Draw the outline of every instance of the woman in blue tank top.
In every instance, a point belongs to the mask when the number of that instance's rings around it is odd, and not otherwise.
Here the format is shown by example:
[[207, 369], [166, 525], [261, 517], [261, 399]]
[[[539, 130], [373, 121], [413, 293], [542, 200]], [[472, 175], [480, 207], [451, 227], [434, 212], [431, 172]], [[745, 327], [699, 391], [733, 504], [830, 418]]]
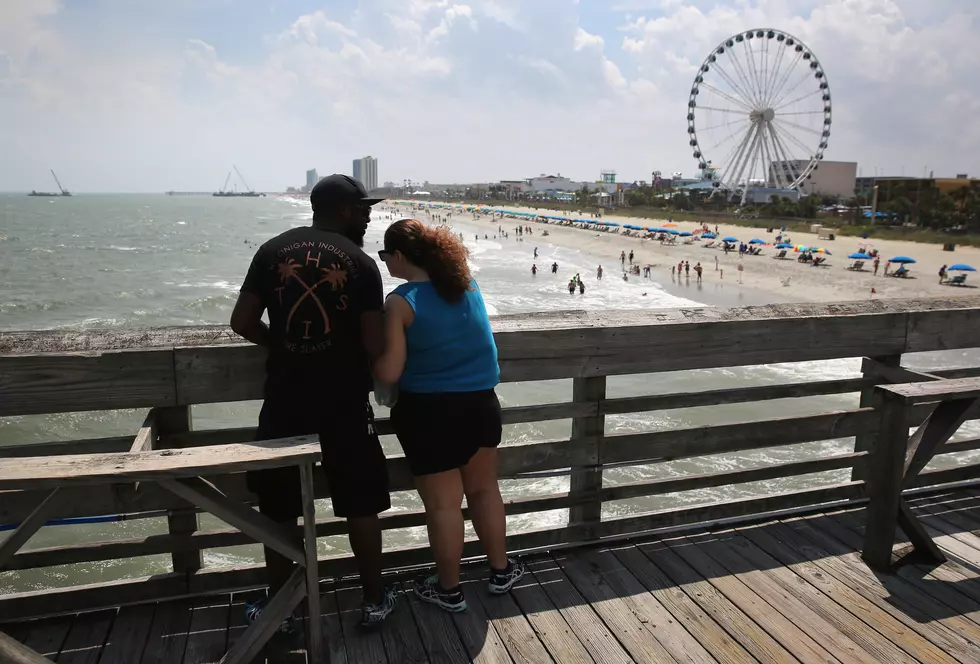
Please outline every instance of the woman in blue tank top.
[[497, 481], [497, 450], [502, 434], [501, 409], [494, 390], [499, 381], [497, 352], [483, 298], [467, 266], [467, 251], [458, 236], [445, 227], [428, 227], [416, 220], [404, 219], [392, 224], [385, 233], [384, 248], [379, 255], [393, 277], [407, 280], [389, 295], [385, 304], [386, 349], [374, 368], [375, 378], [383, 385], [398, 386], [398, 396], [390, 417], [425, 507], [428, 535], [436, 562], [437, 574], [416, 584], [418, 598], [454, 612], [465, 610], [466, 602], [459, 585], [460, 564], [464, 540], [464, 522], [460, 505], [465, 494], [473, 525], [485, 548], [490, 566], [489, 592], [503, 595], [524, 575], [524, 565], [506, 555], [505, 513]]

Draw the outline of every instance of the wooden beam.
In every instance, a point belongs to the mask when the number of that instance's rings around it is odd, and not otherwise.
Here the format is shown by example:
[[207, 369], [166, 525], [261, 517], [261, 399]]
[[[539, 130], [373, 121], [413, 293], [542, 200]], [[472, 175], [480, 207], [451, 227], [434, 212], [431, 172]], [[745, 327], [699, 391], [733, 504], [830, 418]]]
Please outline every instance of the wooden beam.
[[0, 569], [3, 569], [7, 561], [13, 557], [17, 552], [44, 524], [55, 510], [60, 497], [59, 488], [54, 488], [47, 496], [31, 513], [0, 545]]
[[912, 512], [906, 500], [902, 499], [897, 517], [897, 522], [917, 552], [925, 555], [936, 564], [940, 564], [946, 561], [946, 556], [928, 533], [923, 525]]
[[303, 505], [303, 535], [305, 559], [305, 589], [307, 600], [307, 618], [306, 641], [309, 662], [321, 663], [324, 651], [329, 653], [329, 646], [323, 642], [323, 638], [320, 603], [315, 506], [314, 501], [313, 464], [305, 464], [299, 467], [301, 490]]
[[[876, 372], [883, 367], [900, 367], [902, 356], [900, 352], [871, 358], [862, 358], [862, 376], [873, 384], [863, 389], [860, 394], [859, 407], [864, 408], [874, 407], [877, 399], [874, 386], [885, 381], [884, 377]], [[876, 427], [857, 434], [855, 438], [854, 453], [868, 452], [874, 447], [878, 434]], [[852, 481], [860, 481], [865, 479], [866, 468], [862, 467], [856, 467], [852, 470], [851, 477]]]
[[972, 378], [949, 379], [929, 382], [882, 386], [882, 388], [904, 399], [907, 403], [912, 404], [949, 399], [980, 399], [980, 377], [970, 377]]
[[[193, 428], [191, 406], [178, 406], [177, 407], [157, 409], [157, 420], [161, 441], [168, 435], [190, 432]], [[195, 508], [184, 508], [168, 509], [167, 518], [168, 533], [178, 537], [189, 536], [199, 530], [199, 517]], [[203, 568], [203, 553], [199, 550], [171, 551], [171, 564], [173, 572], [191, 574]], [[166, 447], [166, 443], [159, 446]]]
[[900, 504], [908, 433], [907, 414], [904, 400], [882, 386], [875, 389], [875, 406], [880, 418], [879, 434], [871, 450], [866, 475], [869, 504], [867, 510], [867, 521], [862, 558], [872, 567], [879, 570], [887, 570], [890, 565]]
[[958, 399], [941, 402], [925, 421], [916, 430], [912, 436], [908, 439], [903, 470], [903, 481], [906, 486], [934, 457], [939, 449], [952, 437], [967, 418], [976, 403], [976, 399]]
[[0, 630], [0, 663], [5, 664], [53, 664], [52, 661], [44, 657], [6, 634]]
[[0, 465], [0, 489], [32, 489], [134, 482], [142, 480], [153, 481], [220, 473], [224, 474], [271, 468], [306, 461], [319, 461], [320, 448], [317, 436], [299, 437], [257, 442], [247, 445], [228, 445], [217, 449], [204, 447], [181, 450], [157, 450], [140, 453], [123, 453], [96, 455], [69, 455], [54, 457], [29, 457], [20, 459], [17, 463]]
[[[593, 445], [596, 462], [589, 467], [580, 466], [571, 468], [570, 485], [569, 493], [573, 496], [581, 496], [587, 501], [570, 508], [568, 520], [570, 525], [583, 526], [587, 535], [601, 520], [601, 500], [598, 494], [602, 487], [602, 456], [604, 429], [604, 416], [598, 413], [594, 416], [576, 418], [572, 420], [571, 442]], [[606, 378], [601, 376], [592, 378], [573, 378], [573, 401], [581, 403], [594, 403], [598, 406], [599, 402], [606, 397]]]
[[[248, 627], [245, 632], [221, 659], [219, 664], [250, 664], [279, 628], [282, 622], [298, 605], [306, 593], [303, 568], [297, 568], [284, 585], [263, 609], [258, 619]], [[322, 663], [311, 658], [311, 662], [318, 664]], [[311, 622], [319, 623], [319, 615], [316, 620]]]
[[155, 448], [157, 436], [156, 409], [150, 409], [139, 431], [135, 437], [129, 451], [132, 452], [143, 452], [151, 450]]
[[940, 380], [939, 376], [928, 373], [916, 371], [893, 363], [893, 358], [875, 358], [863, 357], [862, 362], [862, 373], [866, 376], [875, 376], [879, 382], [898, 383], [905, 383]]
[[238, 502], [230, 499], [200, 478], [187, 478], [178, 480], [163, 480], [158, 483], [168, 490], [253, 537], [255, 541], [263, 544], [289, 558], [301, 566], [305, 564], [305, 556], [295, 543], [291, 532], [273, 520]]

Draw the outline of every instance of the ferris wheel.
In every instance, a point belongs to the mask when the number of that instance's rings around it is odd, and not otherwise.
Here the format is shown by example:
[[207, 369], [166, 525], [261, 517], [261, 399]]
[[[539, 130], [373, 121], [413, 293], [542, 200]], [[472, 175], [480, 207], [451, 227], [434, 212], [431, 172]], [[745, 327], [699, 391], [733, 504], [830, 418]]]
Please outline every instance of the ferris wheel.
[[687, 115], [689, 144], [705, 178], [714, 180], [714, 186], [744, 203], [750, 188], [765, 187], [805, 190], [804, 184], [818, 167], [828, 143], [831, 126], [831, 95], [825, 72], [813, 52], [797, 38], [779, 30], [763, 28], [736, 34], [719, 44], [707, 57], [698, 71], [691, 88]]

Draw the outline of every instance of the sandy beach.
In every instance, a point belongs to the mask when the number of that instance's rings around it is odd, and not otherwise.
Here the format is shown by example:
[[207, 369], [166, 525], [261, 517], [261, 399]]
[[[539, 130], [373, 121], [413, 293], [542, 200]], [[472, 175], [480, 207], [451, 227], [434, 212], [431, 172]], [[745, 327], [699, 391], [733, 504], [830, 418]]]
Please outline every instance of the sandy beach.
[[[797, 262], [798, 255], [790, 249], [783, 260], [773, 258], [780, 252], [771, 246], [779, 230], [769, 233], [765, 227], [755, 228], [718, 224], [719, 238], [733, 236], [745, 243], [756, 237], [767, 242], [760, 255], [743, 256], [742, 288], [771, 294], [773, 301], [849, 301], [874, 298], [921, 298], [977, 295], [980, 274], [967, 273], [967, 287], [940, 284], [938, 273], [941, 266], [963, 263], [980, 269], [980, 248], [957, 246], [955, 252], [947, 252], [939, 245], [902, 241], [837, 237], [834, 241], [820, 240], [816, 234], [789, 232], [790, 243], [827, 248], [831, 253], [824, 265], [816, 267]], [[656, 279], [668, 288], [678, 277], [671, 277], [671, 266], [687, 260], [691, 264], [690, 281], [695, 282], [694, 267], [699, 261], [703, 268], [704, 288], [723, 284], [729, 295], [739, 282], [737, 267], [740, 259], [737, 251], [726, 253], [718, 248], [707, 248], [702, 240], [687, 244], [663, 245], [657, 240], [622, 235], [622, 225], [619, 232], [603, 232], [528, 220], [522, 217], [507, 217], [491, 222], [489, 216], [481, 214], [474, 221], [472, 212], [452, 209], [453, 219], [495, 227], [499, 224], [510, 232], [523, 222], [532, 226], [533, 234], [525, 237], [525, 242], [540, 241], [591, 253], [601, 259], [606, 278], [621, 278], [620, 253], [634, 251], [634, 264], [651, 265]], [[864, 271], [848, 270], [854, 262], [846, 257], [859, 250], [859, 243], [871, 246], [880, 252], [881, 260], [878, 276], [873, 275], [871, 261], [865, 261]], [[907, 256], [916, 259], [907, 278], [884, 277], [885, 261], [896, 256]], [[655, 226], [667, 223], [668, 219], [641, 219], [604, 214], [602, 220], [616, 223]], [[500, 206], [492, 209], [506, 213], [513, 211], [579, 218], [565, 211]], [[676, 222], [678, 231], [695, 231], [695, 222]], [[398, 202], [399, 209], [407, 215], [411, 212], [411, 204]], [[708, 222], [713, 232], [715, 224]]]

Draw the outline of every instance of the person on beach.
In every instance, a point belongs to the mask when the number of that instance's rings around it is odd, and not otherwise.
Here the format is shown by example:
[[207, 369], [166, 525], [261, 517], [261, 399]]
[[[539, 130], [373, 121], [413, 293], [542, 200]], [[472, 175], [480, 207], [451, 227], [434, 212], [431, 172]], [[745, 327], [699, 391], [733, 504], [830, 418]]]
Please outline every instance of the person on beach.
[[597, 280], [601, 280], [603, 275], [603, 269], [601, 265], [600, 264], [597, 268], [596, 276]]
[[626, 256], [625, 251], [621, 251], [621, 257], [620, 255], [621, 263], [621, 267], [625, 267]]
[[536, 259], [538, 256], [538, 249], [536, 246], [533, 251], [534, 258]]
[[698, 262], [694, 268], [696, 274], [697, 281], [699, 284], [702, 280], [702, 273], [703, 269], [700, 263]]
[[939, 283], [941, 284], [945, 281], [947, 270], [947, 265], [945, 264], [940, 268], [939, 273]]
[[465, 495], [472, 523], [486, 552], [489, 565], [488, 591], [492, 594], [506, 594], [525, 573], [524, 564], [507, 556], [505, 512], [497, 480], [497, 450], [502, 438], [502, 412], [494, 389], [499, 382], [497, 351], [482, 295], [468, 268], [466, 248], [442, 229], [431, 229], [415, 219], [397, 221], [387, 229], [380, 257], [393, 277], [406, 280], [390, 294], [385, 304], [385, 351], [373, 367], [376, 380], [383, 385], [397, 385], [399, 393], [391, 412], [391, 421], [424, 504], [429, 541], [438, 573], [415, 584], [417, 597], [451, 612], [464, 611], [468, 605], [460, 587], [460, 564], [464, 542], [464, 521], [460, 505]]
[[719, 269], [719, 260], [717, 256], [714, 257], [715, 266], [715, 270], [718, 271]]
[[[289, 230], [264, 243], [253, 257], [229, 323], [237, 334], [268, 349], [263, 404], [259, 415], [257, 440], [319, 434], [324, 469], [336, 516], [348, 519], [349, 541], [358, 566], [363, 593], [360, 625], [365, 628], [379, 627], [395, 606], [396, 594], [382, 585], [382, 541], [378, 514], [391, 507], [385, 456], [376, 433], [369, 395], [372, 388], [370, 366], [383, 350], [383, 291], [379, 268], [361, 249], [373, 206], [383, 199], [369, 198], [362, 183], [345, 175], [334, 174], [319, 181], [310, 192], [313, 225]], [[296, 467], [248, 472], [247, 487], [258, 496], [259, 512], [292, 531], [302, 511], [299, 476]], [[264, 549], [271, 596], [289, 579], [295, 564], [275, 550]], [[263, 602], [246, 606], [246, 621], [253, 622], [262, 613]], [[280, 630], [290, 632], [292, 620], [287, 618]], [[269, 325], [261, 319], [267, 310]]]
[[536, 276], [537, 271], [536, 264], [532, 264], [532, 266], [531, 270], [532, 276]]
[[631, 250], [628, 256], [629, 262], [632, 266], [634, 259], [634, 252]]
[[578, 283], [578, 287], [580, 295], [584, 295], [585, 291], [585, 287], [584, 283], [580, 278], [577, 283]]
[[552, 274], [556, 274], [558, 270], [558, 266], [557, 262], [553, 262], [551, 269]]
[[568, 289], [569, 293], [573, 295], [575, 293], [576, 285], [575, 279], [574, 278], [569, 281], [568, 285]]
[[744, 269], [743, 261], [740, 259], [737, 265], [738, 277], [738, 283], [741, 284], [742, 282], [742, 276]]
[[689, 279], [690, 266], [689, 261], [684, 261], [684, 265], [685, 277]]
[[876, 255], [873, 262], [873, 276], [877, 276], [878, 271], [880, 262], [880, 258]]

